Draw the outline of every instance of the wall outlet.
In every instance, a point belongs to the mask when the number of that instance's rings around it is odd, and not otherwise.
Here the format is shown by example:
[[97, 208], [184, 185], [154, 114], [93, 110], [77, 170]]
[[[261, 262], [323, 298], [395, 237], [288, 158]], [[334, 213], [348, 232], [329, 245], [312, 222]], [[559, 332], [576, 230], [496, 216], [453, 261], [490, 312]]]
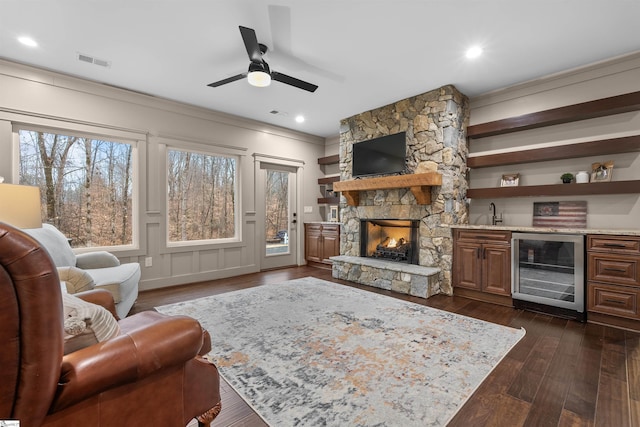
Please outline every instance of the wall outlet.
[[304, 206], [304, 213], [312, 213], [313, 211], [313, 207], [311, 206]]
[[145, 257], [145, 261], [144, 263], [145, 267], [152, 267], [152, 257]]

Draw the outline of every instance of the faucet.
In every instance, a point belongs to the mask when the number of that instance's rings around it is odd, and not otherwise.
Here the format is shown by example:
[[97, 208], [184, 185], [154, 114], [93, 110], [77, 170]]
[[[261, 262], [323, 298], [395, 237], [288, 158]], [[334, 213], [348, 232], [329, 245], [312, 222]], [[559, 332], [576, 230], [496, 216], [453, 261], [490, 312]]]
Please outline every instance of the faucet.
[[491, 217], [492, 223], [494, 226], [498, 224], [503, 222], [502, 212], [498, 217], [496, 214], [496, 207], [495, 205], [492, 201], [490, 204], [490, 211], [492, 215]]

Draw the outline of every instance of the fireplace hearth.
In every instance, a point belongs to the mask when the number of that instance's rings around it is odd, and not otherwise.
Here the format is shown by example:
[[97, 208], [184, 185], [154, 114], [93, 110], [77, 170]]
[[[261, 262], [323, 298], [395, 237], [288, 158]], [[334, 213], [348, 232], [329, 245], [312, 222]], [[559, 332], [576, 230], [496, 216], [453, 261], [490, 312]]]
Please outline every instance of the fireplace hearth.
[[419, 220], [387, 219], [360, 219], [361, 241], [361, 256], [417, 265], [419, 260], [417, 248], [419, 223]]

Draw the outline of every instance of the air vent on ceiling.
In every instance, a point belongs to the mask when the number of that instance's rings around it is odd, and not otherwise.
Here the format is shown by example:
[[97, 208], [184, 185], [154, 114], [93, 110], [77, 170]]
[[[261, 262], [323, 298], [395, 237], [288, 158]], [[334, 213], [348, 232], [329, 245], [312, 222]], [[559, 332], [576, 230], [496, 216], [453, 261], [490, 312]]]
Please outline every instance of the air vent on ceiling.
[[79, 54], [78, 52], [77, 57], [79, 61], [85, 62], [97, 65], [102, 67], [109, 68], [110, 66], [110, 62], [108, 61], [92, 57], [92, 56], [80, 53]]

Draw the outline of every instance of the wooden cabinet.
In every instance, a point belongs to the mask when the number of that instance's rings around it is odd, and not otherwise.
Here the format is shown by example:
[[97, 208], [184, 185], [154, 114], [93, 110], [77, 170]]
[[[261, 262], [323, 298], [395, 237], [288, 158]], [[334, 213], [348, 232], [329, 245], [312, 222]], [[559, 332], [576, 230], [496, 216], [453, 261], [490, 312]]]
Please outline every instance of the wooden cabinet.
[[316, 223], [305, 223], [305, 258], [309, 264], [321, 266], [332, 265], [330, 258], [332, 256], [339, 255], [340, 251], [339, 243], [340, 235], [340, 228], [339, 224]]
[[455, 229], [454, 236], [453, 282], [455, 294], [490, 302], [511, 306], [511, 260], [510, 247], [511, 232], [507, 231]]
[[482, 291], [485, 292], [498, 295], [511, 296], [511, 264], [510, 243], [506, 244], [488, 244], [486, 243], [482, 245], [482, 254], [483, 260], [482, 269]]
[[587, 235], [587, 242], [587, 317], [589, 321], [617, 326], [631, 329], [640, 330], [640, 237], [630, 236], [600, 235]]

